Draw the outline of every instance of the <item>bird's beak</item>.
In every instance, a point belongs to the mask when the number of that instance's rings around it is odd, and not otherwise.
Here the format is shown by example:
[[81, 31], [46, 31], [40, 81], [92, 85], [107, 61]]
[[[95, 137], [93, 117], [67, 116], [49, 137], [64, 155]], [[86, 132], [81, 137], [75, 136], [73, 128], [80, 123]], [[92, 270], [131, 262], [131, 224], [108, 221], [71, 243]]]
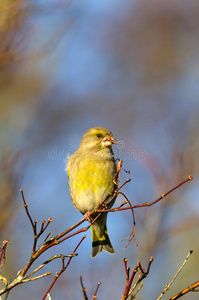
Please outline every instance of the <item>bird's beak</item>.
[[102, 142], [102, 146], [104, 146], [108, 147], [112, 145], [113, 144], [117, 144], [117, 143], [116, 139], [110, 136], [107, 136], [103, 138]]

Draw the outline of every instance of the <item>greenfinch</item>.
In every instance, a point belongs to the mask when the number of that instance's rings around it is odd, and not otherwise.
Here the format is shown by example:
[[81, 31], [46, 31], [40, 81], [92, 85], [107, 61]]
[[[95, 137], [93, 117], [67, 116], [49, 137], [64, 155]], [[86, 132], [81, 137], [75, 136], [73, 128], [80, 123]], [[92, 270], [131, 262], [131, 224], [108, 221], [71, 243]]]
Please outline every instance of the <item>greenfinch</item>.
[[[114, 180], [116, 172], [116, 164], [111, 145], [113, 144], [117, 144], [111, 132], [103, 127], [93, 127], [84, 134], [78, 149], [69, 159], [67, 167], [71, 199], [74, 207], [84, 215], [99, 207], [103, 200], [107, 199], [105, 203], [108, 208], [112, 207], [115, 201], [116, 197], [113, 193], [113, 191], [117, 186]], [[91, 226], [92, 248], [91, 257], [94, 257], [103, 250], [113, 254], [115, 252], [110, 241], [107, 229], [107, 213], [102, 213]], [[99, 214], [97, 213], [92, 216], [92, 220]]]

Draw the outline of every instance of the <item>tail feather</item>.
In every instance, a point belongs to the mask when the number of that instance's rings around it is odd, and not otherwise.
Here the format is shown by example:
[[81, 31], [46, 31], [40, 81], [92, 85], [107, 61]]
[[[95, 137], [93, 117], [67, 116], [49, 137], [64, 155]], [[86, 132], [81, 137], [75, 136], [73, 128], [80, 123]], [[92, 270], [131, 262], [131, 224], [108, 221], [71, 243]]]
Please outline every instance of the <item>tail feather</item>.
[[91, 226], [92, 242], [92, 248], [91, 257], [95, 257], [97, 255], [103, 250], [109, 253], [114, 254], [115, 252], [109, 238], [106, 223], [104, 229], [102, 234], [99, 234], [102, 236], [98, 236], [100, 235], [96, 233], [100, 230], [96, 230], [98, 225], [95, 223]]

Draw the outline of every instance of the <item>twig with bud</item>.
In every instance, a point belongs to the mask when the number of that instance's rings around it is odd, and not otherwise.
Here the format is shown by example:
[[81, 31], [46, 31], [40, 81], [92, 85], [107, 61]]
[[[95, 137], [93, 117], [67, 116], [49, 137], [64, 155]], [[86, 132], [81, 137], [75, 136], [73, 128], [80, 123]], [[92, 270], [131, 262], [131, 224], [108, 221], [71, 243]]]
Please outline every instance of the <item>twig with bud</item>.
[[[83, 282], [82, 276], [80, 276], [80, 283], [81, 285], [84, 298], [84, 300], [89, 300], [86, 292], [86, 288], [84, 287]], [[97, 299], [97, 294], [99, 287], [101, 284], [102, 283], [98, 282], [96, 289], [91, 299], [92, 300]]]
[[[188, 260], [190, 256], [193, 252], [194, 251], [190, 250], [181, 267], [179, 268], [177, 272], [172, 279], [169, 284], [166, 284], [166, 285], [163, 292], [160, 295], [157, 299], [158, 300], [160, 300], [164, 295], [170, 288], [170, 287], [173, 283], [177, 277], [184, 267]], [[170, 300], [174, 300], [179, 298], [180, 295], [180, 297], [185, 294], [185, 290], [186, 292], [186, 293], [192, 289], [191, 286], [189, 289], [189, 287], [183, 290], [183, 291], [179, 293], [175, 296], [170, 299]], [[198, 282], [199, 284], [199, 281]]]
[[[128, 258], [124, 258], [124, 262], [126, 277], [126, 282], [124, 291], [122, 295], [121, 300], [134, 299], [135, 297], [135, 293], [137, 294], [138, 291], [139, 289], [140, 291], [141, 286], [138, 287], [139, 283], [145, 278], [146, 278], [149, 273], [151, 264], [153, 261], [153, 257], [151, 257], [148, 264], [146, 272], [139, 261], [138, 265], [133, 269], [132, 275], [130, 277], [130, 267], [127, 267]], [[131, 290], [131, 287], [136, 274], [139, 270], [139, 274], [137, 279], [134, 285]], [[137, 290], [133, 295], [133, 293], [137, 287], [138, 290]]]
[[[66, 234], [78, 226], [78, 224], [83, 223], [84, 219], [68, 229], [54, 237], [52, 235], [49, 239], [49, 233], [42, 243], [38, 247], [37, 244], [38, 240], [40, 237], [46, 230], [52, 220], [50, 217], [47, 222], [43, 220], [39, 231], [37, 231], [37, 226], [38, 222], [37, 220], [33, 221], [28, 208], [28, 204], [26, 202], [22, 188], [21, 193], [23, 201], [23, 205], [32, 227], [34, 237], [32, 250], [31, 252], [31, 256], [29, 260], [23, 269], [18, 272], [17, 277], [13, 281], [8, 284], [6, 279], [2, 277], [2, 281], [6, 283], [6, 286], [0, 290], [0, 295], [6, 293], [16, 286], [23, 283], [39, 279], [46, 276], [51, 274], [51, 271], [38, 276], [31, 278], [30, 277], [42, 268], [47, 264], [53, 260], [57, 258], [62, 258], [62, 263], [64, 263], [64, 260], [68, 255], [62, 256], [64, 255], [57, 255], [49, 259], [29, 274], [27, 276], [26, 274], [32, 265], [41, 254], [48, 250], [51, 246], [57, 245], [61, 243], [65, 240], [71, 236], [64, 237]], [[58, 277], [64, 272], [73, 257], [77, 255], [75, 252], [82, 242], [84, 240], [85, 236], [84, 236], [79, 243], [71, 255], [69, 255], [69, 259], [67, 266], [63, 265]], [[3, 244], [0, 253], [0, 263], [3, 259], [3, 255], [5, 252], [5, 247], [8, 242]], [[51, 286], [50, 290], [54, 284], [54, 282]]]

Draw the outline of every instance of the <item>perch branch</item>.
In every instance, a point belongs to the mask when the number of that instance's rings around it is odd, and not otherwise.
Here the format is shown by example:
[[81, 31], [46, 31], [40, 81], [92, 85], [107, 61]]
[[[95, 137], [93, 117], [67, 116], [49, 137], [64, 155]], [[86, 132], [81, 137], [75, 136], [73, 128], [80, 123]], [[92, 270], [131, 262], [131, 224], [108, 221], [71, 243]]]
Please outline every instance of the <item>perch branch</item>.
[[113, 212], [126, 210], [134, 208], [146, 207], [151, 206], [155, 204], [164, 198], [172, 192], [187, 182], [193, 179], [192, 175], [191, 177], [190, 175], [188, 178], [170, 190], [162, 195], [157, 199], [151, 202], [147, 202], [142, 204], [134, 205], [129, 207], [121, 208], [105, 209], [107, 210], [99, 209], [95, 209], [95, 212]]
[[[56, 256], [48, 260], [28, 275], [26, 275], [29, 269], [38, 257], [43, 253], [53, 246], [57, 245], [61, 243], [69, 238], [82, 232], [87, 231], [90, 227], [102, 213], [107, 212], [112, 212], [131, 209], [133, 213], [134, 208], [150, 206], [156, 203], [181, 186], [185, 183], [193, 179], [191, 175], [188, 178], [154, 201], [153, 202], [136, 205], [132, 206], [126, 197], [125, 204], [129, 202], [130, 207], [122, 207], [123, 205], [117, 208], [111, 209], [107, 209], [107, 205], [112, 201], [113, 197], [117, 197], [120, 192], [120, 189], [131, 179], [127, 179], [124, 184], [118, 187], [119, 178], [119, 174], [121, 170], [122, 166], [122, 162], [120, 160], [116, 165], [116, 174], [114, 178], [114, 185], [112, 193], [108, 194], [106, 198], [102, 201], [99, 207], [89, 214], [91, 215], [95, 215], [94, 219], [90, 222], [88, 226], [72, 233], [69, 233], [79, 226], [86, 220], [83, 218], [78, 222], [69, 228], [54, 237], [52, 235], [49, 239], [49, 233], [41, 244], [37, 248], [37, 243], [40, 236], [45, 232], [52, 220], [50, 217], [47, 222], [43, 220], [39, 231], [37, 231], [37, 226], [38, 222], [36, 219], [34, 222], [29, 212], [28, 205], [25, 199], [23, 190], [21, 188], [21, 193], [25, 210], [32, 227], [34, 238], [32, 249], [31, 256], [29, 260], [23, 269], [18, 273], [16, 278], [2, 289], [0, 291], [0, 295], [1, 295], [11, 290], [15, 286], [24, 282], [30, 281], [29, 278], [31, 276], [52, 260], [58, 257]], [[79, 246], [85, 237], [85, 235], [73, 252], [69, 259], [68, 264], [65, 266], [64, 260], [66, 256], [60, 256], [62, 259], [62, 268], [60, 272], [56, 275], [52, 284], [49, 290], [51, 289], [57, 279], [65, 270], [73, 257], [76, 250]], [[0, 258], [0, 263], [2, 264], [3, 253], [5, 253], [5, 249], [1, 247]], [[130, 236], [135, 239], [134, 236], [135, 232], [135, 218], [134, 223], [133, 231]], [[128, 277], [129, 282], [133, 283], [132, 282], [134, 274], [132, 274], [131, 278]], [[139, 265], [140, 272], [142, 270], [141, 265]], [[35, 279], [39, 279], [38, 275]], [[128, 285], [130, 290], [130, 283], [129, 285]], [[30, 280], [34, 280], [33, 278]]]

